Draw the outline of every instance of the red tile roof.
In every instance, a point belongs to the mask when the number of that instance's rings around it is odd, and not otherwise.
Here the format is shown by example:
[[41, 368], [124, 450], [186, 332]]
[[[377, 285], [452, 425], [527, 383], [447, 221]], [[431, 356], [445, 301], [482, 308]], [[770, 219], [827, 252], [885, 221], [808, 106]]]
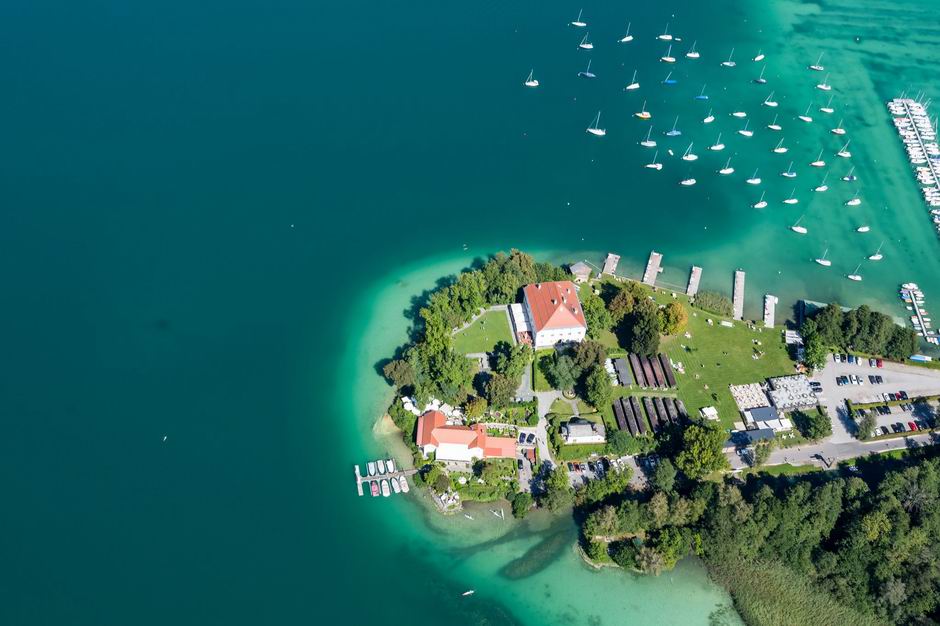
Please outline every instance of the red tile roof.
[[581, 327], [586, 328], [586, 323], [575, 285], [570, 281], [551, 282], [531, 284], [524, 287], [524, 294], [533, 318], [532, 323], [535, 330], [570, 328]]
[[419, 447], [430, 445], [439, 446], [443, 443], [463, 445], [469, 448], [482, 448], [484, 458], [507, 457], [514, 457], [516, 452], [516, 442], [514, 438], [487, 436], [485, 424], [476, 424], [471, 427], [456, 425], [446, 425], [446, 417], [441, 411], [428, 411], [419, 417], [417, 426], [416, 443]]

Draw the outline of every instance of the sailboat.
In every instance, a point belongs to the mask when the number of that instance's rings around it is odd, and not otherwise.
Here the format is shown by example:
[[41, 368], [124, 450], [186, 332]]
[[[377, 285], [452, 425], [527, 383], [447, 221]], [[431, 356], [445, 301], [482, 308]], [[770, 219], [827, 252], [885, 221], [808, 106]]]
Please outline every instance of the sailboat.
[[715, 117], [712, 112], [712, 109], [709, 109], [708, 115], [703, 119], [703, 123], [706, 124], [712, 123], [715, 119]]
[[831, 91], [832, 87], [828, 83], [829, 74], [827, 74], [823, 82], [816, 85], [816, 88], [823, 91]]
[[752, 176], [746, 180], [746, 183], [752, 185], [757, 185], [761, 184], [761, 179], [757, 176], [759, 169], [755, 169], [755, 171]]
[[776, 146], [776, 147], [771, 150], [775, 153], [780, 154], [786, 153], [789, 149], [782, 145], [784, 140], [782, 137]]
[[820, 63], [824, 53], [821, 52], [816, 62], [808, 67], [810, 69], [816, 71], [822, 71], [825, 69]]
[[840, 120], [840, 121], [837, 127], [833, 129], [831, 129], [831, 133], [833, 134], [840, 135], [844, 135], [846, 134], [846, 130], [842, 127], [843, 120]]
[[658, 150], [654, 155], [653, 160], [649, 163], [644, 166], [649, 169], [662, 170], [662, 164], [657, 162], [656, 160], [658, 156]]
[[767, 81], [764, 77], [764, 73], [766, 69], [766, 65], [764, 66], [763, 66], [758, 77], [754, 79], [753, 80], [754, 83], [759, 84], [765, 84], [768, 82]]
[[831, 261], [827, 257], [829, 249], [827, 247], [821, 258], [815, 258], [815, 262], [820, 265], [827, 267], [831, 266]]
[[848, 151], [848, 147], [851, 140], [849, 140], [839, 151], [837, 154], [840, 157], [845, 158], [849, 158], [852, 156], [850, 151]]
[[814, 189], [815, 192], [824, 192], [828, 190], [828, 186], [826, 183], [828, 176], [828, 172], [827, 172], [819, 186]]
[[854, 197], [844, 203], [847, 206], [857, 206], [861, 205], [862, 201], [859, 197], [859, 193], [857, 190]]
[[690, 49], [686, 54], [686, 57], [692, 59], [696, 59], [700, 58], [700, 53], [696, 49], [697, 41], [694, 41]]
[[833, 114], [834, 110], [831, 106], [833, 96], [830, 96], [829, 101], [828, 101], [826, 106], [820, 108], [819, 110], [824, 113], [829, 114]]
[[524, 86], [534, 88], [539, 86], [539, 81], [533, 78], [534, 70], [530, 70], [530, 72], [528, 76], [524, 82]]
[[625, 87], [625, 90], [637, 90], [640, 86], [639, 82], [636, 81], [637, 71], [638, 70], [634, 70], [633, 76], [630, 83]]
[[668, 33], [669, 23], [667, 23], [663, 33], [657, 36], [657, 39], [664, 41], [671, 41], [674, 37]]
[[650, 136], [651, 134], [652, 126], [649, 126], [648, 133], [646, 139], [640, 142], [640, 145], [644, 147], [655, 147], [657, 144], [655, 140], [651, 140]]
[[599, 128], [599, 121], [601, 113], [599, 110], [598, 113], [593, 122], [591, 126], [586, 129], [586, 133], [587, 132], [593, 135], [602, 137], [606, 135], [606, 130]]
[[633, 37], [630, 33], [632, 22], [630, 22], [627, 27], [625, 35], [618, 41], [621, 43], [627, 43], [632, 41]]
[[667, 136], [672, 137], [679, 136], [682, 134], [680, 130], [677, 130], [678, 115], [675, 120], [672, 128], [664, 133]]
[[463, 596], [469, 596], [475, 593], [475, 590], [471, 589], [471, 590], [466, 591], [461, 594]]
[[670, 44], [665, 55], [660, 58], [661, 61], [665, 63], [675, 63], [676, 60], [671, 54], [672, 45]]
[[641, 119], [646, 120], [650, 119], [652, 117], [650, 113], [646, 111], [645, 106], [646, 102], [644, 99], [641, 111], [634, 114], [637, 118]]
[[802, 216], [789, 228], [794, 232], [801, 234], [806, 234], [808, 231], [808, 229], [800, 225], [800, 223], [804, 216]]
[[685, 161], [694, 161], [698, 159], [697, 155], [691, 152], [693, 144], [691, 141], [681, 158]]
[[730, 115], [737, 118], [742, 119], [747, 117], [747, 113], [744, 111], [735, 111], [730, 114]]
[[672, 76], [672, 72], [669, 72], [665, 78], [662, 82], [663, 85], [675, 85], [678, 81], [675, 79], [671, 78]]
[[575, 21], [570, 22], [570, 25], [580, 28], [586, 27], [587, 23], [582, 20], [583, 8], [579, 12], [578, 16]]
[[782, 126], [778, 124], [777, 123], [778, 116], [776, 114], [772, 122], [773, 123], [768, 124], [767, 128], [771, 130], [777, 131], [781, 131], [782, 130]]
[[856, 166], [852, 166], [849, 171], [849, 173], [841, 178], [843, 181], [850, 182], [857, 180], [857, 176], [853, 174], [855, 167]]
[[752, 58], [752, 61], [757, 62], [764, 60], [765, 56], [762, 52], [763, 51], [759, 50], [756, 56]]
[[740, 135], [747, 137], [752, 137], [753, 135], [753, 131], [749, 130], [748, 131], [748, 127], [749, 121], [746, 121], [745, 126], [744, 128], [737, 131]]
[[856, 231], [860, 233], [866, 233], [870, 231], [870, 227], [866, 225], [864, 225], [857, 228]]
[[721, 137], [721, 133], [719, 133], [715, 143], [709, 149], [713, 151], [720, 151], [725, 148], [725, 144], [720, 142]]
[[595, 74], [591, 72], [591, 64], [593, 60], [589, 59], [586, 69], [583, 71], [578, 73], [578, 77], [591, 78], [596, 78]]
[[781, 173], [781, 176], [788, 178], [795, 178], [798, 174], [792, 170], [793, 162], [792, 160], [787, 170], [787, 171]]
[[820, 152], [816, 160], [810, 163], [811, 167], [824, 167], [825, 163], [822, 159], [823, 150], [820, 150]]
[[704, 93], [705, 91], [706, 85], [703, 84], [702, 90], [701, 90], [700, 94], [694, 97], [695, 101], [696, 100], [704, 101], [709, 99], [709, 96]]
[[594, 46], [588, 40], [589, 33], [586, 33], [582, 39], [578, 46], [579, 49], [588, 50], [593, 50]]
[[736, 63], [732, 60], [734, 51], [733, 47], [729, 55], [728, 60], [722, 62], [721, 64], [722, 66], [731, 68], [736, 66]]
[[769, 107], [774, 108], [778, 106], [778, 102], [773, 100], [774, 92], [772, 91], [764, 101], [762, 105]]
[[788, 198], [783, 201], [786, 204], [796, 204], [800, 201], [795, 197], [795, 188], [791, 191], [791, 195]]
[[856, 268], [853, 273], [847, 275], [847, 278], [854, 281], [861, 281], [862, 277], [858, 272], [860, 268], [861, 264], [859, 264]]
[[683, 179], [680, 183], [681, 186], [691, 186], [696, 184], [696, 179], [692, 178]]
[[717, 172], [721, 175], [730, 175], [735, 171], [733, 167], [730, 166], [731, 157], [729, 157], [724, 168], [721, 169]]
[[762, 194], [759, 201], [752, 205], [752, 208], [759, 209], [765, 208], [768, 204], [764, 199], [765, 195], [766, 192], [762, 192]]
[[882, 241], [875, 253], [869, 256], [868, 259], [872, 261], [879, 261], [883, 259], [883, 254], [882, 256], [881, 252], [884, 242]]
[[813, 118], [810, 116], [808, 114], [813, 103], [809, 103], [804, 114], [798, 116], [799, 120], [809, 123], [813, 121]]

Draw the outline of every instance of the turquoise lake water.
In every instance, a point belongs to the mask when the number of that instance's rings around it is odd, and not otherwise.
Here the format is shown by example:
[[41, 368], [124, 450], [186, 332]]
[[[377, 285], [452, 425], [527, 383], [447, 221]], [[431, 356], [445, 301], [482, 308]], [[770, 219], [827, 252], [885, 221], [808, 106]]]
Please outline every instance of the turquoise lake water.
[[[429, 515], [420, 495], [374, 500], [355, 496], [351, 466], [397, 447], [373, 427], [390, 396], [374, 367], [405, 339], [411, 299], [484, 254], [516, 246], [561, 263], [619, 252], [623, 272], [638, 277], [651, 248], [665, 253], [663, 281], [683, 285], [691, 263], [704, 266], [703, 287], [730, 293], [733, 269], [748, 271], [747, 315], [758, 316], [763, 294], [874, 305], [900, 317], [896, 286], [911, 279], [939, 299], [938, 243], [883, 102], [903, 91], [932, 93], [931, 70], [940, 58], [937, 3], [684, 1], [638, 8], [595, 2], [583, 5], [594, 52], [577, 51], [582, 32], [566, 25], [581, 6], [557, 2], [396, 5], [369, 1], [326, 6], [293, 2], [77, 3], [43, 1], [0, 7], [4, 129], [0, 165], [4, 352], [0, 404], [6, 430], [0, 448], [6, 503], [0, 526], [0, 621], [7, 624], [405, 624], [428, 618], [455, 624], [703, 624], [730, 601], [692, 561], [657, 579], [588, 570], [575, 555], [572, 520], [538, 516], [517, 526], [480, 510], [473, 521]], [[818, 74], [804, 69], [824, 50], [836, 113], [807, 126], [794, 119], [810, 103], [824, 105]], [[664, 166], [659, 173], [642, 168], [652, 155], [638, 144], [649, 125], [631, 117], [646, 98]], [[820, 173], [807, 165], [822, 148], [830, 166], [829, 193], [812, 194]], [[667, 47], [653, 38], [669, 21], [676, 36], [674, 69], [657, 61]], [[849, 131], [853, 159], [835, 159], [841, 140], [827, 132], [841, 120]], [[884, 261], [861, 264], [862, 284], [843, 278], [884, 240]], [[600, 140], [583, 132], [599, 109], [609, 134]], [[767, 56], [766, 87], [751, 83], [762, 65], [748, 61], [760, 48]], [[747, 111], [755, 137], [738, 137], [737, 107]], [[691, 165], [678, 158], [691, 140], [700, 159]], [[834, 264], [827, 270], [811, 262], [827, 247]], [[531, 67], [542, 85], [534, 91], [520, 85]], [[730, 155], [736, 173], [725, 179], [714, 174]], [[678, 114], [682, 138], [662, 136]], [[775, 111], [759, 105], [772, 89], [780, 105]], [[838, 180], [853, 164], [860, 180], [851, 185]], [[791, 182], [779, 176], [792, 159], [799, 176]], [[841, 204], [858, 190], [864, 204], [851, 210]], [[770, 205], [761, 212], [749, 207], [764, 190]], [[783, 156], [770, 152], [780, 135], [791, 150]], [[622, 91], [636, 67], [641, 90]], [[578, 79], [589, 57], [597, 80]], [[629, 20], [636, 41], [617, 45]], [[807, 236], [787, 229], [803, 214]], [[737, 68], [719, 66], [734, 46]], [[700, 182], [687, 190], [676, 183], [691, 174]], [[708, 153], [719, 131], [727, 149]], [[761, 188], [743, 184], [760, 167]], [[683, 57], [694, 39], [702, 59]], [[780, 203], [796, 187], [799, 206]], [[775, 112], [784, 131], [766, 130]], [[679, 84], [660, 85], [669, 68]], [[694, 101], [705, 83], [709, 102]], [[700, 124], [710, 106], [718, 119]]]

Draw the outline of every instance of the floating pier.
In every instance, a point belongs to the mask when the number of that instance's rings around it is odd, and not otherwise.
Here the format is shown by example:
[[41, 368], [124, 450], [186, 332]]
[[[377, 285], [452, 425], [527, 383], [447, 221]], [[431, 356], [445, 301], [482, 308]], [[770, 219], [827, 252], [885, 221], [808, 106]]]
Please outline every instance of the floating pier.
[[886, 103], [892, 116], [892, 120], [905, 146], [909, 160], [916, 168], [916, 177], [925, 200], [930, 208], [930, 212], [936, 231], [940, 235], [940, 146], [937, 141], [937, 129], [928, 116], [926, 104], [909, 98], [896, 98]]
[[608, 253], [604, 263], [603, 272], [601, 273], [607, 274], [614, 275], [616, 271], [619, 261], [621, 257], [618, 255], [612, 253]]
[[690, 297], [695, 296], [698, 292], [700, 280], [703, 268], [692, 265], [686, 293]]
[[743, 320], [744, 299], [745, 277], [745, 272], [739, 269], [734, 272], [733, 303], [733, 319], [738, 320]]
[[642, 282], [650, 286], [654, 286], [659, 273], [661, 271], [661, 267], [660, 267], [663, 255], [657, 252], [651, 251]]
[[[369, 491], [371, 495], [371, 483], [375, 482], [378, 483], [384, 480], [389, 480], [394, 479], [400, 483], [404, 480], [407, 487], [407, 477], [416, 474], [418, 470], [414, 469], [400, 470], [393, 472], [386, 472], [382, 474], [368, 475], [362, 476], [359, 465], [357, 463], [354, 467], [358, 496], [364, 496], [364, 489], [363, 485], [370, 484]], [[403, 493], [407, 493], [410, 489], [403, 489]]]
[[763, 318], [765, 327], [772, 328], [775, 324], [775, 307], [778, 302], [778, 298], [775, 296], [767, 293], [764, 298], [764, 314]]
[[907, 283], [902, 286], [900, 293], [901, 298], [904, 302], [912, 307], [914, 315], [910, 316], [910, 320], [916, 333], [923, 338], [929, 343], [936, 345], [940, 345], [940, 339], [936, 330], [932, 329], [931, 319], [926, 309], [924, 308], [925, 302], [924, 294], [915, 283]]

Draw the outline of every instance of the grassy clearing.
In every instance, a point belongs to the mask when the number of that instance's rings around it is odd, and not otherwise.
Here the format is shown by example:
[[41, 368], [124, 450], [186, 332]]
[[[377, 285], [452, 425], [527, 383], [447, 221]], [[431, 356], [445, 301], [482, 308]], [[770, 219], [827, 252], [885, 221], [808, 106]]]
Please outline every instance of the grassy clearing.
[[550, 348], [537, 351], [533, 360], [532, 369], [533, 367], [533, 386], [535, 391], [550, 391], [553, 389], [546, 378], [541, 365], [543, 360], [552, 356], [554, 350]]
[[497, 343], [503, 341], [512, 343], [512, 336], [506, 312], [501, 310], [488, 311], [472, 322], [470, 326], [456, 333], [453, 339], [455, 350], [463, 354], [491, 352]]

